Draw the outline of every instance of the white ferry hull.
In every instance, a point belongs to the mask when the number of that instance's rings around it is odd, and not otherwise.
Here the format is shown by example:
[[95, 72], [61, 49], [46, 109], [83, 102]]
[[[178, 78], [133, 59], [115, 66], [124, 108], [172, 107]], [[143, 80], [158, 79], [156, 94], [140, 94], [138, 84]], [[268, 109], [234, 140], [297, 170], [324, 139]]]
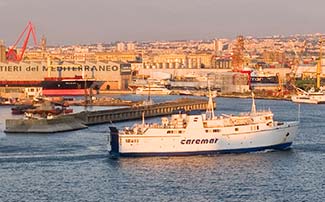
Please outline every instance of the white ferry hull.
[[272, 129], [268, 129], [251, 132], [245, 132], [241, 133], [237, 132], [229, 133], [229, 130], [224, 133], [220, 132], [212, 133], [206, 133], [205, 129], [201, 130], [193, 130], [193, 128], [188, 128], [182, 135], [168, 135], [164, 134], [165, 129], [152, 129], [150, 135], [141, 136], [141, 135], [128, 135], [119, 136], [116, 128], [111, 128], [111, 138], [110, 142], [111, 147], [110, 154], [113, 156], [172, 156], [195, 155], [207, 154], [224, 153], [252, 152], [271, 149], [280, 150], [288, 149], [291, 145], [296, 135], [298, 127], [298, 122], [287, 122], [282, 125], [276, 126]]
[[291, 100], [296, 103], [300, 103], [313, 104], [325, 104], [325, 95], [319, 96], [299, 96], [293, 95], [295, 96], [292, 96]]
[[168, 95], [172, 92], [170, 90], [164, 87], [160, 87], [155, 86], [151, 87], [140, 87], [135, 90], [135, 93], [141, 95]]
[[[151, 91], [150, 94], [153, 95], [169, 95], [170, 93], [170, 91]], [[149, 93], [149, 91], [144, 91], [136, 90], [136, 94], [139, 95], [148, 95]]]
[[291, 100], [296, 103], [300, 103], [313, 104], [318, 104], [318, 101], [317, 100], [309, 99], [302, 99], [298, 97], [294, 96], [292, 96]]

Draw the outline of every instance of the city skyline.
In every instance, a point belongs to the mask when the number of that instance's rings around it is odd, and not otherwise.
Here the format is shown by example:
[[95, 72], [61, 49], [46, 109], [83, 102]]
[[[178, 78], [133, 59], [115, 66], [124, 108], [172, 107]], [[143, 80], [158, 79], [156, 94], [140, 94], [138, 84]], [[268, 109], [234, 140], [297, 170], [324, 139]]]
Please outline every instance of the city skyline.
[[203, 1], [195, 0], [180, 0], [176, 1], [170, 0], [161, 1], [143, 0], [134, 1], [130, 0], [113, 1], [97, 0], [86, 0], [81, 3], [77, 0], [66, 1], [62, 0], [51, 1], [47, 0], [30, 0], [27, 4], [19, 0], [0, 0], [0, 6], [2, 13], [0, 38], [8, 46], [13, 44], [25, 27], [29, 19], [35, 26], [38, 40], [44, 35], [50, 45], [73, 44], [107, 43], [117, 41], [179, 40], [225, 38], [234, 38], [238, 35], [261, 37], [263, 36], [320, 33], [325, 32], [325, 28], [320, 27], [325, 15], [322, 11], [322, 7], [325, 3], [319, 0], [313, 0], [308, 2], [301, 0], [289, 0], [285, 1], [275, 0], [271, 1], [249, 0], [242, 1], [230, 0], [207, 0]]

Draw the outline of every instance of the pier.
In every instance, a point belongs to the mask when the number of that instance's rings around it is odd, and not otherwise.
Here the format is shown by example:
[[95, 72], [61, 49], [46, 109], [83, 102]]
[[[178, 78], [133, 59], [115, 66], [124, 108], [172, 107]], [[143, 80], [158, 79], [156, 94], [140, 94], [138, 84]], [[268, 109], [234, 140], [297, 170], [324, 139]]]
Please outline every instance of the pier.
[[207, 100], [203, 99], [179, 99], [179, 100], [168, 102], [155, 104], [151, 105], [134, 107], [117, 109], [111, 110], [89, 111], [85, 111], [72, 115], [77, 119], [81, 120], [83, 124], [88, 125], [93, 125], [98, 124], [115, 122], [131, 120], [137, 119], [141, 119], [143, 112], [145, 117], [151, 117], [167, 115], [171, 114], [175, 110], [184, 109], [185, 111], [196, 110], [205, 110], [207, 107]]
[[163, 103], [160, 103], [149, 105], [136, 106], [110, 110], [88, 111], [84, 111], [79, 113], [66, 115], [61, 115], [53, 119], [10, 119], [6, 120], [6, 125], [5, 132], [10, 133], [49, 133], [62, 132], [87, 128], [87, 126], [92, 125], [139, 119], [141, 119], [143, 113], [145, 117], [153, 117], [167, 115], [171, 114], [175, 110], [184, 109], [185, 111], [196, 110], [206, 110], [208, 103], [206, 99], [191, 99], [187, 98], [185, 99], [180, 99]]

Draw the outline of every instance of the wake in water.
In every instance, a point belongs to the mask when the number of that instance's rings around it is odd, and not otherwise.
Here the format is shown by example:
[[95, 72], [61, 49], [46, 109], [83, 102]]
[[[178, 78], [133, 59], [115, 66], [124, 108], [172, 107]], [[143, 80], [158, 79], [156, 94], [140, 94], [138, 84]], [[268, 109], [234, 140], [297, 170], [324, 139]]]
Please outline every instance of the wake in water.
[[21, 163], [35, 162], [42, 161], [72, 161], [89, 160], [94, 159], [107, 158], [109, 153], [105, 152], [101, 152], [103, 153], [97, 153], [93, 154], [89, 153], [79, 154], [81, 153], [73, 154], [46, 154], [42, 155], [38, 154], [34, 155], [18, 155], [20, 154], [5, 156], [0, 156], [0, 163], [8, 163], [6, 162]]
[[294, 149], [298, 151], [300, 151], [312, 153], [325, 153], [325, 144], [300, 144], [298, 145], [294, 145]]

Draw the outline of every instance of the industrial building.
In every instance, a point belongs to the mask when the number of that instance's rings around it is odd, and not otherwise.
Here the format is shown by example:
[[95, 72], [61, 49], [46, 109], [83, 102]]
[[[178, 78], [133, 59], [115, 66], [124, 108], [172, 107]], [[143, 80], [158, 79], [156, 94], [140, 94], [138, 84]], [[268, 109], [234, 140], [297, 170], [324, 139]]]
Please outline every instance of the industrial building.
[[94, 79], [100, 81], [104, 81], [103, 85], [101, 86], [101, 90], [123, 90], [127, 89], [131, 74], [131, 64], [122, 62], [111, 62], [83, 63], [68, 63], [66, 62], [46, 64], [48, 63], [28, 63], [22, 62], [18, 63], [10, 62], [4, 63], [0, 63], [0, 72], [1, 76], [0, 83], [1, 89], [6, 88], [7, 90], [11, 87], [28, 87], [35, 83], [44, 80], [45, 77], [69, 77], [82, 76], [83, 78]]

